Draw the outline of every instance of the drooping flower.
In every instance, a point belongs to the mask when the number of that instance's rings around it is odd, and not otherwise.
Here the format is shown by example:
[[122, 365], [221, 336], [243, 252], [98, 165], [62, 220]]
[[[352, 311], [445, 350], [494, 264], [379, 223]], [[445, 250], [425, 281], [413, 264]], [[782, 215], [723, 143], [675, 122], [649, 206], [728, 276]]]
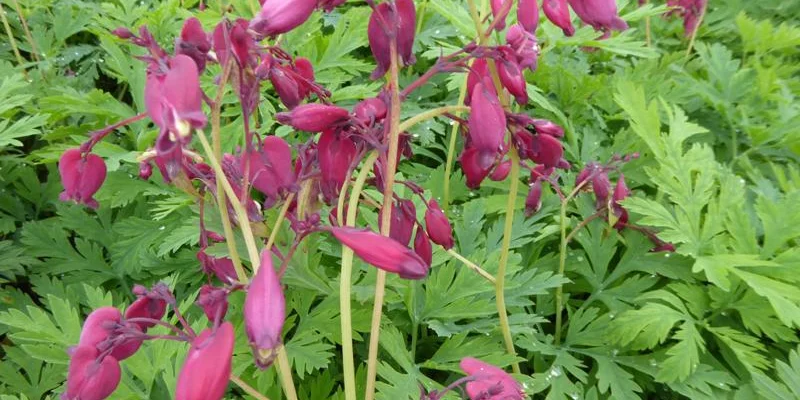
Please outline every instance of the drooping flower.
[[459, 159], [464, 174], [466, 178], [466, 184], [469, 189], [477, 189], [481, 183], [489, 174], [492, 166], [495, 160], [494, 154], [481, 151], [475, 148], [468, 147], [464, 150]]
[[100, 353], [96, 347], [89, 345], [79, 345], [73, 352], [70, 359], [66, 385], [67, 389], [61, 398], [65, 400], [103, 400], [110, 396], [118, 385], [121, 377], [121, 370], [118, 360], [111, 355], [107, 355], [101, 359], [97, 359]]
[[295, 184], [295, 177], [292, 166], [292, 153], [289, 144], [282, 138], [275, 136], [266, 136], [260, 146], [253, 151], [246, 152], [240, 160], [240, 169], [245, 170], [244, 156], [249, 163], [249, 177], [253, 187], [260, 191], [266, 196], [265, 205], [268, 207], [275, 203], [283, 192], [292, 190]]
[[618, 16], [617, 11], [616, 0], [568, 0], [569, 4], [581, 20], [585, 23], [591, 26], [596, 30], [605, 32], [607, 36], [611, 30], [621, 31], [628, 28], [627, 23]]
[[223, 288], [218, 288], [207, 284], [202, 286], [196, 302], [196, 304], [202, 308], [209, 321], [213, 322], [224, 318], [228, 309], [227, 291]]
[[684, 33], [686, 37], [690, 37], [698, 27], [699, 18], [707, 4], [707, 0], [667, 0], [667, 6], [676, 7], [667, 13], [667, 15], [671, 15], [676, 14], [683, 17]]
[[310, 17], [317, 5], [317, 0], [267, 0], [262, 2], [262, 7], [259, 13], [250, 22], [250, 29], [264, 36], [273, 36], [288, 32], [305, 22]]
[[[125, 318], [147, 318], [156, 320], [160, 320], [166, 313], [166, 301], [149, 293], [142, 287], [145, 293], [141, 295], [126, 309]], [[138, 324], [143, 331], [155, 325], [155, 323], [149, 322], [139, 322]]]
[[217, 329], [208, 328], [201, 332], [197, 337], [192, 340], [191, 347], [184, 362], [177, 380], [176, 400], [221, 400], [225, 393], [231, 373], [231, 361], [234, 343], [234, 328], [230, 322], [224, 322]]
[[528, 98], [526, 83], [525, 78], [517, 62], [512, 50], [508, 49], [507, 50], [508, 55], [497, 61], [497, 68], [501, 83], [506, 90], [513, 95], [519, 104], [527, 104]]
[[317, 153], [321, 176], [320, 187], [323, 197], [328, 204], [333, 203], [338, 197], [341, 189], [346, 179], [348, 179], [352, 165], [358, 153], [358, 150], [354, 142], [349, 138], [333, 129], [325, 129], [320, 136], [317, 147]]
[[201, 249], [197, 254], [197, 258], [201, 265], [203, 272], [209, 275], [214, 274], [221, 282], [228, 283], [238, 280], [233, 263], [230, 258], [224, 257], [219, 258], [208, 255], [204, 249]]
[[541, 180], [535, 179], [533, 183], [530, 186], [528, 194], [526, 198], [525, 205], [525, 213], [527, 217], [529, 217], [537, 212], [541, 209], [541, 205], [542, 187]]
[[195, 61], [198, 71], [202, 72], [205, 68], [207, 55], [211, 48], [211, 44], [207, 34], [204, 30], [199, 20], [192, 16], [185, 21], [180, 36], [175, 41], [175, 53], [185, 55]]
[[560, 28], [566, 36], [573, 36], [575, 32], [575, 28], [572, 24], [571, 18], [568, 7], [567, 0], [543, 0], [542, 8], [547, 18], [554, 24]]
[[619, 203], [630, 196], [630, 191], [625, 182], [624, 174], [620, 173], [619, 177], [612, 196], [611, 211], [615, 215], [614, 227], [618, 229], [624, 228], [628, 221], [628, 211]]
[[502, 107], [490, 81], [486, 80], [479, 83], [474, 87], [470, 105], [471, 109], [468, 121], [469, 135], [471, 146], [479, 150], [493, 153], [499, 150], [504, 140], [506, 128], [506, 122], [505, 113]]
[[428, 267], [430, 267], [432, 263], [432, 247], [431, 242], [423, 227], [418, 225], [417, 230], [414, 241], [414, 250], [417, 255], [425, 262]]
[[428, 203], [428, 207], [425, 216], [425, 222], [428, 235], [433, 242], [442, 246], [447, 250], [451, 249], [455, 243], [452, 234], [452, 228], [449, 221], [442, 210], [434, 199], [431, 199]]
[[486, 59], [480, 58], [475, 59], [470, 68], [467, 78], [467, 92], [464, 101], [465, 105], [470, 105], [473, 91], [475, 86], [483, 81], [484, 77], [488, 76], [488, 65]]
[[111, 335], [111, 331], [119, 324], [122, 318], [121, 312], [117, 308], [108, 306], [96, 309], [89, 314], [83, 324], [79, 341], [79, 345], [84, 346], [96, 346], [107, 339]]
[[301, 105], [288, 112], [277, 113], [275, 117], [282, 124], [289, 125], [298, 130], [310, 132], [319, 132], [345, 122], [349, 119], [349, 113], [346, 109], [336, 106], [315, 103]]
[[388, 111], [385, 103], [380, 98], [374, 97], [376, 98], [370, 98], [363, 100], [355, 105], [353, 109], [353, 113], [358, 120], [365, 124], [369, 124], [384, 119]]
[[518, 23], [527, 31], [533, 34], [535, 34], [539, 21], [539, 8], [537, 0], [518, 0], [517, 17]]
[[536, 70], [538, 65], [539, 47], [536, 36], [531, 33], [526, 31], [518, 24], [514, 24], [507, 30], [506, 37], [506, 42], [513, 50], [520, 68], [523, 69], [527, 68], [532, 71]]
[[[368, 36], [370, 48], [377, 64], [376, 68], [371, 75], [372, 80], [382, 77], [388, 70], [391, 62], [390, 49], [390, 31], [396, 38], [398, 55], [405, 65], [412, 65], [416, 60], [413, 54], [413, 45], [415, 33], [416, 17], [416, 12], [413, 0], [395, 0], [394, 7], [388, 2], [384, 2], [378, 5], [370, 16], [368, 27]], [[384, 22], [390, 26], [382, 26]]]
[[243, 308], [246, 332], [254, 352], [257, 365], [261, 368], [265, 368], [271, 365], [282, 342], [282, 331], [286, 316], [285, 299], [281, 282], [272, 264], [270, 251], [266, 249], [261, 252], [259, 270], [251, 280]]
[[69, 149], [62, 154], [58, 166], [64, 190], [59, 196], [60, 201], [74, 201], [77, 203], [84, 204], [94, 209], [98, 208], [99, 204], [93, 197], [102, 185], [106, 177], [107, 170], [104, 160], [97, 155], [89, 153], [84, 158], [79, 149]]
[[416, 223], [416, 209], [413, 202], [407, 199], [400, 199], [397, 203], [392, 205], [390, 231], [390, 238], [391, 238], [404, 245], [408, 245], [410, 241], [415, 223]]
[[494, 181], [501, 181], [505, 180], [509, 173], [511, 168], [511, 160], [507, 160], [497, 165], [494, 169], [489, 176], [490, 179]]
[[426, 277], [428, 270], [428, 266], [422, 258], [410, 249], [392, 238], [380, 235], [367, 229], [359, 229], [347, 227], [335, 227], [330, 230], [340, 242], [352, 249], [354, 253], [366, 262], [385, 271], [398, 274], [401, 278], [410, 279], [420, 279]]
[[300, 85], [290, 74], [287, 67], [278, 65], [272, 68], [269, 77], [270, 81], [275, 89], [282, 103], [290, 110], [298, 106], [304, 97]]
[[490, 4], [493, 17], [496, 22], [493, 22], [495, 26], [498, 31], [505, 29], [506, 25], [506, 19], [509, 12], [511, 8], [512, 0], [490, 0]]
[[556, 124], [549, 120], [543, 119], [533, 119], [533, 125], [537, 133], [546, 134], [555, 137], [560, 138], [564, 136], [564, 131], [562, 127]]
[[466, 357], [461, 360], [460, 366], [463, 371], [474, 379], [466, 384], [466, 390], [471, 400], [521, 400], [525, 397], [521, 385], [510, 375], [501, 369], [497, 367], [474, 358]]

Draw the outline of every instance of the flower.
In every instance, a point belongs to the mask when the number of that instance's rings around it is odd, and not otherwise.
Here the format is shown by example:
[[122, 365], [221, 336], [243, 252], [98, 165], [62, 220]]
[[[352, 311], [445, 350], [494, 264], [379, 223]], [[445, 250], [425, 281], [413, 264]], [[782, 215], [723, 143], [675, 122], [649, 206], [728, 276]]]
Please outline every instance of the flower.
[[[166, 314], [166, 301], [158, 297], [154, 294], [147, 293], [142, 286], [143, 293], [126, 309], [125, 318], [146, 318], [159, 320]], [[155, 323], [149, 322], [142, 322], [137, 323], [143, 331], [151, 327], [155, 326]]]
[[517, 17], [518, 23], [527, 31], [534, 34], [538, 26], [539, 20], [539, 8], [537, 0], [518, 0]]
[[79, 345], [71, 355], [66, 382], [67, 390], [62, 396], [62, 400], [103, 400], [110, 396], [119, 384], [121, 376], [119, 361], [109, 354], [98, 360], [99, 352], [94, 346], [86, 345]]
[[490, 0], [490, 4], [493, 17], [496, 22], [494, 22], [495, 28], [499, 31], [505, 29], [506, 25], [505, 21], [510, 10], [513, 0]]
[[[416, 12], [413, 0], [396, 0], [393, 7], [389, 2], [384, 2], [378, 5], [371, 15], [368, 24], [368, 36], [370, 48], [377, 65], [371, 75], [371, 79], [377, 79], [383, 76], [389, 68], [391, 63], [390, 48], [390, 32], [396, 37], [397, 51], [405, 65], [413, 64], [416, 60], [413, 54], [413, 45], [416, 26]], [[388, 26], [382, 26], [385, 22]]]
[[278, 276], [272, 264], [270, 251], [265, 249], [261, 252], [260, 261], [260, 267], [250, 283], [245, 300], [243, 308], [246, 332], [255, 355], [257, 365], [262, 368], [268, 367], [277, 355], [277, 351], [281, 344], [282, 331], [286, 316], [284, 293]]
[[418, 225], [417, 230], [414, 241], [414, 250], [417, 255], [425, 262], [428, 267], [430, 267], [432, 262], [432, 247], [431, 242], [423, 227]]
[[489, 174], [495, 158], [493, 153], [483, 152], [475, 148], [467, 147], [461, 155], [459, 160], [466, 179], [466, 184], [469, 189], [477, 189], [481, 183]]
[[195, 17], [191, 17], [185, 21], [180, 36], [175, 41], [175, 50], [176, 54], [180, 54], [188, 56], [196, 63], [198, 71], [202, 72], [205, 68], [207, 55], [211, 48], [211, 43], [199, 20]]
[[511, 160], [507, 160], [499, 164], [495, 168], [489, 176], [490, 179], [494, 181], [501, 181], [505, 180], [509, 173], [511, 168]]
[[330, 230], [340, 242], [352, 249], [354, 253], [366, 262], [385, 271], [398, 274], [401, 278], [410, 279], [420, 279], [426, 277], [428, 270], [428, 266], [422, 258], [410, 249], [392, 238], [380, 235], [367, 229], [359, 229], [348, 227], [335, 227]]
[[176, 400], [219, 400], [223, 398], [231, 372], [231, 360], [234, 343], [234, 330], [231, 322], [225, 322], [215, 329], [209, 328], [201, 332], [197, 337], [192, 340], [191, 346], [177, 379]]
[[617, 11], [616, 0], [568, 0], [569, 4], [581, 20], [587, 24], [592, 26], [595, 30], [602, 31], [608, 34], [611, 29], [621, 31], [628, 28], [627, 23], [618, 16]]
[[468, 121], [469, 135], [471, 146], [479, 150], [490, 152], [496, 152], [502, 144], [504, 139], [506, 128], [506, 122], [505, 113], [490, 80], [487, 79], [475, 85], [471, 98], [470, 106], [471, 108]]
[[219, 288], [206, 284], [201, 287], [199, 295], [196, 304], [202, 308], [208, 319], [212, 322], [223, 319], [227, 313], [228, 307], [227, 291], [223, 288]]
[[539, 48], [536, 36], [529, 32], [525, 31], [521, 25], [515, 24], [508, 29], [506, 35], [506, 42], [513, 50], [520, 68], [524, 69], [527, 68], [532, 71], [536, 69], [538, 64]]
[[525, 213], [527, 217], [529, 217], [537, 212], [541, 209], [541, 203], [542, 189], [541, 180], [537, 179], [531, 184], [525, 203]]
[[226, 257], [222, 257], [220, 258], [211, 256], [206, 253], [205, 249], [201, 249], [197, 254], [197, 258], [200, 262], [203, 272], [209, 275], [213, 274], [221, 281], [225, 283], [233, 282], [237, 280], [237, 277], [233, 263], [231, 259]]
[[466, 357], [461, 360], [460, 367], [465, 373], [474, 379], [466, 384], [466, 391], [471, 400], [522, 400], [525, 396], [519, 383], [510, 375], [501, 369], [497, 367], [474, 358]]
[[547, 18], [554, 24], [560, 28], [566, 36], [573, 36], [575, 32], [575, 28], [572, 24], [568, 6], [567, 0], [543, 0], [542, 8]]
[[351, 168], [358, 154], [358, 150], [354, 142], [349, 138], [333, 129], [325, 129], [320, 136], [317, 147], [317, 154], [321, 176], [320, 185], [320, 189], [325, 200], [329, 204], [335, 202], [344, 183], [349, 177]]
[[262, 3], [261, 11], [250, 22], [250, 29], [264, 36], [273, 36], [288, 32], [305, 22], [310, 17], [317, 5], [317, 0], [267, 0]]
[[525, 78], [516, 60], [513, 50], [506, 48], [506, 56], [497, 61], [497, 68], [501, 83], [506, 90], [513, 95], [518, 103], [523, 104], [527, 104], [528, 98], [526, 83]]
[[276, 114], [275, 118], [282, 124], [289, 125], [296, 129], [309, 132], [321, 132], [326, 129], [345, 122], [350, 118], [349, 113], [346, 109], [336, 106], [320, 104], [305, 104], [295, 108], [289, 112], [283, 112]]
[[259, 147], [253, 151], [248, 151], [239, 158], [239, 167], [243, 172], [245, 168], [245, 161], [249, 162], [249, 179], [254, 187], [266, 196], [265, 204], [268, 207], [275, 203], [283, 192], [293, 190], [295, 183], [295, 177], [292, 165], [292, 154], [290, 146], [284, 139], [274, 136], [266, 136]]
[[428, 207], [425, 216], [426, 230], [431, 241], [442, 246], [448, 250], [452, 248], [454, 244], [454, 240], [452, 234], [452, 228], [447, 218], [435, 200], [431, 199], [428, 203]]
[[617, 181], [612, 197], [611, 210], [615, 216], [614, 227], [618, 229], [624, 228], [628, 220], [628, 211], [619, 203], [631, 195], [631, 193], [625, 182], [624, 174], [620, 173], [619, 179]]
[[93, 197], [102, 185], [106, 177], [107, 169], [102, 157], [90, 153], [83, 157], [79, 149], [69, 149], [62, 154], [58, 166], [64, 188], [64, 190], [59, 196], [60, 201], [74, 201], [77, 203], [84, 204], [94, 209], [98, 208], [99, 204]]
[[404, 245], [408, 245], [410, 241], [415, 223], [416, 223], [416, 209], [414, 203], [407, 199], [401, 199], [392, 205], [390, 231], [389, 237]]

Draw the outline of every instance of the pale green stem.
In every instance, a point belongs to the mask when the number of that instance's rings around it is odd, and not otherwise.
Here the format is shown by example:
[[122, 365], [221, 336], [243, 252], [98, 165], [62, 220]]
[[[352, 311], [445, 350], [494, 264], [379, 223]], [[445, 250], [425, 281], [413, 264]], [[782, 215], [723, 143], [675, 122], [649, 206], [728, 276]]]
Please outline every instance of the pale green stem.
[[[501, 246], [501, 253], [496, 276], [495, 289], [496, 305], [498, 312], [500, 323], [500, 327], [502, 332], [507, 353], [516, 357], [516, 354], [510, 329], [505, 301], [505, 281], [506, 269], [509, 257], [514, 215], [518, 191], [520, 171], [519, 158], [514, 147], [510, 146], [509, 154], [511, 161], [511, 170], [509, 175], [510, 185], [505, 213], [504, 230], [503, 238]], [[516, 373], [520, 373], [519, 363], [515, 362], [512, 365], [512, 370]]]
[[231, 374], [229, 379], [243, 390], [249, 395], [253, 397], [258, 400], [269, 400], [269, 398], [259, 393], [256, 389], [252, 387], [235, 375]]
[[298, 397], [296, 393], [290, 366], [285, 346], [281, 346], [278, 352], [277, 360], [278, 374], [280, 377], [285, 396], [290, 400], [298, 400]]
[[[401, 107], [399, 92], [399, 64], [396, 39], [390, 41], [390, 72], [389, 82], [391, 97], [391, 104], [389, 132], [389, 139], [384, 180], [384, 186], [383, 201], [381, 213], [381, 234], [389, 237], [391, 221], [391, 212], [396, 170], [397, 170], [397, 157], [400, 132], [399, 128]], [[380, 327], [385, 290], [386, 272], [378, 268], [376, 278], [376, 283], [369, 344], [365, 400], [374, 400], [377, 369], [377, 361], [380, 331]]]
[[265, 248], [270, 251], [276, 239], [279, 230], [292, 203], [295, 194], [291, 192], [287, 197], [282, 208], [279, 213], [274, 224]]
[[418, 123], [431, 119], [444, 114], [462, 111], [468, 111], [471, 109], [467, 106], [455, 105], [450, 106], [445, 106], [429, 110], [425, 112], [418, 114], [413, 117], [406, 120], [401, 123], [398, 128], [399, 132], [403, 132], [406, 131]]
[[23, 70], [23, 73], [27, 80], [27, 72], [23, 66], [25, 62], [20, 53], [15, 39], [9, 23], [7, 19], [6, 14], [4, 7], [0, 3], [0, 18], [2, 18], [2, 22], [8, 38], [9, 39], [9, 43], [14, 53], [16, 58], [19, 65]]
[[[350, 247], [342, 245], [342, 253], [341, 260], [342, 266], [340, 280], [340, 307], [344, 380], [345, 400], [356, 400], [355, 374], [352, 331], [351, 298], [351, 289], [353, 252]], [[346, 226], [355, 226], [355, 222], [359, 201], [364, 184], [378, 156], [377, 152], [373, 150], [365, 161], [355, 182], [350, 196], [347, 215]]]
[[452, 256], [457, 259], [464, 263], [469, 268], [476, 272], [481, 276], [491, 283], [495, 286], [496, 285], [496, 281], [495, 277], [480, 267], [452, 249], [450, 249], [446, 252]]
[[[566, 250], [568, 242], [566, 231], [567, 220], [566, 219], [566, 209], [569, 202], [586, 184], [588, 179], [578, 185], [562, 200], [560, 210], [560, 230], [561, 234], [559, 266], [558, 274], [563, 276], [565, 272], [566, 254]], [[559, 285], [556, 290], [556, 311], [555, 334], [555, 344], [559, 345], [561, 341], [562, 320], [563, 296], [563, 285]]]
[[687, 59], [691, 54], [696, 38], [697, 34], [704, 19], [707, 9], [707, 2], [704, 2], [700, 15], [697, 20], [695, 28], [691, 35], [689, 43], [687, 47], [686, 55]]

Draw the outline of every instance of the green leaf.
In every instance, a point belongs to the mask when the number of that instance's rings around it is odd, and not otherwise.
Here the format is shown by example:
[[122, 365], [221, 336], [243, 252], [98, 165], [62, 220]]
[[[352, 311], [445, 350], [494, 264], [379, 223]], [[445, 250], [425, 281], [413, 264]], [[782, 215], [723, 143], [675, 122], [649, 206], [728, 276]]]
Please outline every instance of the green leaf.
[[667, 358], [660, 366], [656, 379], [661, 382], [671, 382], [684, 380], [692, 374], [697, 369], [700, 353], [705, 351], [704, 346], [705, 342], [692, 321], [684, 321], [679, 328], [673, 337], [678, 343], [670, 347], [666, 352]]

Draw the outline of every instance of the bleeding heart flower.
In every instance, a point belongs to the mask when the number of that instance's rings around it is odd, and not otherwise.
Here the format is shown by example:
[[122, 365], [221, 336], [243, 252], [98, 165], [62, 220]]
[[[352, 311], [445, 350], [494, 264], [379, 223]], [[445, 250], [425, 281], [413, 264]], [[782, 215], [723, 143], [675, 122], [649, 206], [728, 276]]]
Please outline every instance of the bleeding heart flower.
[[176, 400], [221, 400], [225, 393], [231, 373], [231, 361], [234, 343], [234, 328], [230, 322], [225, 322], [215, 329], [209, 328], [201, 332], [197, 337], [192, 340], [191, 347], [184, 362], [177, 380]]
[[198, 71], [202, 72], [205, 68], [206, 64], [207, 55], [211, 48], [211, 44], [207, 34], [204, 30], [199, 20], [195, 17], [191, 17], [185, 21], [180, 36], [175, 41], [175, 53], [185, 55], [195, 61]]
[[[142, 286], [141, 289], [144, 293], [138, 296], [138, 298], [126, 309], [125, 316], [126, 319], [133, 318], [146, 318], [159, 320], [166, 314], [166, 301], [153, 294], [148, 293]], [[156, 325], [154, 323], [148, 323], [140, 322], [136, 324], [144, 331]]]
[[351, 168], [358, 154], [358, 150], [354, 142], [343, 134], [331, 129], [325, 129], [320, 136], [317, 148], [317, 152], [321, 176], [320, 189], [326, 202], [331, 204], [337, 200], [341, 189], [346, 179], [348, 179], [350, 174]]
[[67, 389], [61, 398], [65, 400], [103, 400], [110, 396], [118, 385], [121, 377], [121, 371], [118, 360], [109, 355], [98, 360], [99, 352], [94, 346], [86, 345], [79, 345], [71, 355], [66, 383]]
[[425, 216], [426, 229], [431, 241], [442, 246], [447, 250], [451, 249], [455, 243], [452, 234], [452, 228], [447, 218], [435, 200], [431, 199], [428, 203], [428, 207]]
[[541, 203], [542, 189], [541, 180], [537, 179], [531, 184], [525, 203], [525, 213], [527, 217], [529, 217], [539, 211], [541, 207]]
[[285, 299], [281, 282], [272, 264], [270, 250], [264, 249], [260, 257], [260, 268], [251, 281], [247, 293], [243, 309], [246, 332], [254, 352], [257, 365], [261, 368], [265, 368], [271, 365], [282, 342], [281, 338], [286, 316]]
[[250, 29], [264, 36], [274, 36], [288, 32], [305, 22], [310, 17], [317, 5], [317, 0], [267, 0], [262, 3], [261, 11], [250, 22]]
[[517, 17], [518, 23], [527, 31], [533, 34], [535, 34], [539, 21], [539, 8], [537, 0], [518, 0]]
[[209, 275], [214, 274], [221, 282], [226, 283], [234, 282], [238, 279], [235, 270], [232, 260], [226, 257], [219, 258], [208, 255], [204, 249], [201, 249], [197, 254], [197, 259], [200, 261], [203, 272]]
[[[392, 205], [390, 231], [389, 237], [404, 245], [408, 245], [411, 238], [414, 226], [416, 223], [416, 209], [414, 203], [407, 199], [400, 199], [397, 203]], [[379, 220], [379, 226], [382, 224]]]
[[498, 31], [505, 29], [506, 25], [506, 19], [509, 12], [511, 8], [512, 0], [490, 0], [490, 4], [493, 17], [496, 22], [492, 22], [496, 25], [495, 26]]
[[474, 358], [466, 357], [461, 360], [460, 366], [463, 371], [474, 379], [466, 384], [466, 390], [471, 400], [521, 400], [525, 397], [521, 385], [510, 375], [501, 369], [497, 367]]
[[[371, 75], [371, 79], [377, 79], [383, 76], [389, 68], [391, 63], [390, 48], [390, 32], [396, 37], [398, 55], [403, 61], [405, 65], [412, 65], [416, 60], [413, 54], [413, 45], [416, 26], [416, 12], [413, 0], [396, 0], [393, 7], [387, 2], [379, 4], [371, 14], [368, 25], [368, 36], [370, 48], [378, 65]], [[390, 26], [382, 26], [383, 22]]]
[[489, 177], [492, 181], [501, 181], [505, 180], [509, 173], [511, 168], [511, 160], [506, 160], [498, 165], [492, 172]]
[[228, 292], [223, 288], [218, 288], [208, 284], [202, 286], [196, 302], [196, 304], [202, 308], [209, 321], [213, 322], [224, 319], [228, 309]]
[[432, 261], [432, 247], [431, 242], [423, 227], [418, 225], [417, 230], [414, 241], [414, 251], [426, 264], [430, 268]]
[[620, 31], [628, 29], [627, 23], [618, 16], [617, 11], [616, 0], [568, 0], [569, 4], [581, 20], [592, 27], [596, 30], [608, 33], [611, 29]]
[[575, 32], [575, 28], [572, 24], [571, 18], [568, 7], [567, 0], [543, 0], [542, 8], [547, 18], [554, 24], [560, 28], [566, 36], [573, 36]]
[[87, 205], [91, 208], [95, 209], [99, 207], [98, 203], [93, 197], [102, 185], [106, 177], [107, 170], [103, 159], [96, 155], [91, 153], [83, 157], [79, 149], [69, 149], [63, 153], [59, 161], [59, 170], [64, 188], [64, 190], [59, 196], [60, 201], [74, 201], [78, 203]]
[[401, 278], [410, 279], [421, 279], [427, 275], [428, 267], [424, 260], [410, 249], [399, 242], [389, 237], [383, 236], [369, 230], [346, 227], [335, 227], [330, 230], [340, 242], [352, 249], [354, 253], [366, 262], [385, 271], [398, 274]]
[[494, 90], [491, 82], [487, 79], [477, 84], [474, 89], [472, 94], [470, 115], [468, 120], [469, 136], [471, 143], [471, 147], [488, 152], [497, 152], [503, 144], [506, 128], [506, 122], [505, 113]]
[[493, 153], [482, 151], [468, 146], [462, 153], [459, 160], [466, 179], [466, 184], [469, 189], [477, 189], [481, 183], [489, 174], [495, 158]]
[[240, 168], [244, 171], [244, 157], [247, 157], [249, 164], [249, 177], [253, 187], [266, 195], [265, 206], [269, 207], [277, 201], [283, 192], [294, 190], [295, 182], [295, 177], [292, 166], [292, 152], [290, 147], [284, 139], [274, 136], [266, 136], [257, 150], [248, 152], [240, 158]]
[[296, 129], [309, 132], [319, 132], [350, 120], [349, 112], [345, 109], [341, 107], [314, 103], [316, 104], [306, 104], [299, 106], [288, 112], [277, 113], [275, 117], [281, 124], [289, 125]]

